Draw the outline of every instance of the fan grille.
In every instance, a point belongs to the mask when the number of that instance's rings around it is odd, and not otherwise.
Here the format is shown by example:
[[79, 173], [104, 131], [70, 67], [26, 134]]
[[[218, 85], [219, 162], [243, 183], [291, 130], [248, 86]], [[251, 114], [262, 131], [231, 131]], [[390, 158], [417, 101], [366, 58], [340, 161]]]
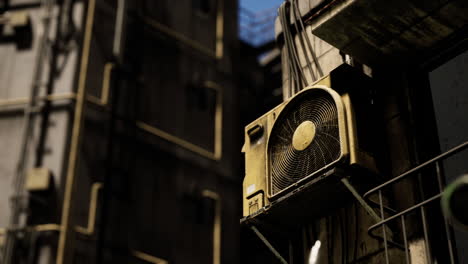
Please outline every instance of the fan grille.
[[[283, 110], [276, 121], [272, 129], [268, 149], [269, 164], [271, 179], [271, 194], [274, 195], [293, 184], [317, 171], [340, 158], [341, 154], [341, 146], [339, 134], [338, 112], [336, 104], [332, 96], [324, 90], [320, 89], [311, 89], [301, 93], [291, 100]], [[315, 135], [312, 142], [308, 146], [302, 150], [297, 150], [293, 145], [293, 136], [297, 127], [307, 121], [312, 122], [315, 126]]]

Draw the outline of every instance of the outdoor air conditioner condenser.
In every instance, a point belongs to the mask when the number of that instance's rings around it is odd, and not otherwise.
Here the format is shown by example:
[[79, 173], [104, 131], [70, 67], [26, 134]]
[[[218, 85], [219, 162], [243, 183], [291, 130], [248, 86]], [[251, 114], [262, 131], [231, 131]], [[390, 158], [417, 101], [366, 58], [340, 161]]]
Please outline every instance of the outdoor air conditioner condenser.
[[[349, 65], [339, 68], [314, 84], [304, 89], [289, 99], [268, 112], [250, 124], [245, 129], [245, 143], [243, 149], [245, 156], [246, 173], [243, 184], [243, 216], [249, 216], [273, 201], [289, 193], [299, 186], [331, 168], [338, 167], [351, 170], [357, 168], [368, 171], [377, 172], [371, 148], [376, 144], [370, 142], [373, 138], [366, 127], [370, 125], [372, 112], [367, 109], [362, 97], [354, 96], [354, 91], [358, 90], [360, 78], [367, 83], [368, 76], [357, 75]], [[353, 105], [354, 101], [359, 101], [359, 105]]]

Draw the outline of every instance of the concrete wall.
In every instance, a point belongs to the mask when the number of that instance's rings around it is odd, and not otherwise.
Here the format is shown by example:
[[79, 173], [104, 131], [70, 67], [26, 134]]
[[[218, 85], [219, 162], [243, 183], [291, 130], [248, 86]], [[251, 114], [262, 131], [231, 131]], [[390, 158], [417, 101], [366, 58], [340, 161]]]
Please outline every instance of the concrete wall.
[[[125, 41], [124, 64], [113, 78], [112, 89], [108, 105], [86, 104], [82, 143], [78, 148], [79, 156], [70, 226], [88, 226], [91, 185], [102, 181], [106, 186], [99, 198], [96, 233], [89, 236], [71, 231], [69, 263], [94, 263], [99, 259], [109, 263], [138, 263], [143, 261], [135, 257], [135, 250], [166, 259], [171, 263], [211, 263], [213, 255], [214, 204], [210, 199], [202, 197], [202, 190], [212, 190], [220, 195], [222, 206], [222, 225], [221, 252], [222, 263], [238, 263], [238, 235], [240, 170], [239, 161], [240, 153], [237, 92], [235, 80], [238, 45], [237, 32], [237, 1], [211, 1], [212, 9], [206, 13], [195, 10], [192, 1], [129, 1], [128, 32]], [[28, 96], [37, 48], [37, 40], [42, 30], [38, 10], [32, 10], [35, 41], [32, 50], [17, 51], [13, 44], [1, 44], [0, 49], [0, 100]], [[111, 53], [115, 18], [115, 1], [98, 1], [93, 28], [88, 69], [85, 73], [88, 95], [100, 98], [102, 94], [104, 64], [114, 60]], [[22, 113], [19, 107], [0, 114], [0, 145], [4, 151], [0, 160], [0, 227], [6, 226], [9, 214], [8, 199], [11, 194], [11, 183], [18, 156], [22, 123]], [[47, 145], [48, 151], [44, 157], [44, 165], [53, 171], [60, 195], [65, 183], [62, 179], [68, 159], [67, 147], [70, 140], [71, 110], [53, 111], [48, 129]], [[136, 121], [142, 121], [178, 138], [208, 150], [214, 150], [214, 99], [217, 94], [201, 86], [206, 81], [215, 82], [222, 90], [222, 154], [219, 160], [207, 158], [183, 146], [137, 128]], [[224, 27], [224, 56], [218, 60], [148, 24], [148, 17], [179, 35], [183, 35], [214, 53], [216, 40], [217, 3], [223, 3]], [[76, 43], [64, 70], [56, 82], [56, 93], [72, 92], [76, 79], [77, 50], [81, 49]], [[117, 113], [115, 130], [110, 133], [110, 109], [115, 104]], [[53, 241], [48, 253], [41, 256], [44, 262], [55, 256]], [[34, 159], [35, 139], [28, 153], [31, 163]], [[51, 210], [59, 211], [63, 200], [59, 199], [58, 206], [51, 206]], [[109, 144], [114, 146], [110, 153]]]

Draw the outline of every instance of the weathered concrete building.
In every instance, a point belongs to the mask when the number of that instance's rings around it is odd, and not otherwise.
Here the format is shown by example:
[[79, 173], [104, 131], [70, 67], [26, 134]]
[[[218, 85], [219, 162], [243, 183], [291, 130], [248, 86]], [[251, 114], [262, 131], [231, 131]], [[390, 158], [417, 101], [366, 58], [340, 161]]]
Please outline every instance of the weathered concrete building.
[[[292, 192], [275, 199], [263, 192], [261, 200], [268, 205], [251, 211], [245, 206], [257, 206], [258, 199], [248, 195], [256, 185], [244, 185], [244, 198], [243, 239], [250, 242], [243, 244], [242, 263], [274, 262], [293, 263], [466, 263], [467, 236], [444, 220], [438, 203], [442, 186], [467, 172], [467, 167], [460, 161], [468, 155], [464, 150], [468, 133], [463, 115], [468, 112], [466, 100], [468, 84], [465, 77], [468, 69], [466, 63], [466, 29], [467, 25], [466, 4], [462, 1], [332, 1], [287, 1], [283, 15], [280, 7], [276, 25], [277, 42], [282, 54], [283, 100], [291, 99], [298, 91], [330, 74], [340, 76], [335, 70], [345, 64], [352, 65], [354, 69], [372, 78], [371, 87], [350, 75], [341, 75], [336, 82], [331, 81], [331, 88], [336, 90], [361, 91], [360, 104], [369, 102], [377, 119], [360, 118], [356, 113], [357, 131], [367, 131], [367, 137], [376, 137], [374, 156], [380, 172], [372, 179], [367, 178], [363, 187], [363, 175], [348, 172], [343, 175], [358, 189], [354, 196], [339, 182], [334, 185], [326, 185], [327, 172], [316, 176], [311, 184], [299, 182]], [[287, 168], [300, 164], [292, 153], [282, 165]], [[417, 166], [455, 147], [457, 151], [451, 151], [421, 167]], [[257, 147], [248, 147], [251, 127], [246, 127], [246, 149]], [[349, 197], [338, 205], [332, 205], [337, 196]], [[311, 194], [302, 194], [316, 185], [320, 187]], [[309, 196], [315, 197], [303, 202]]]
[[[279, 10], [276, 24], [251, 33], [252, 39], [275, 29], [275, 42], [251, 45], [238, 40], [238, 1], [216, 0], [169, 1], [137, 0], [42, 1], [10, 0], [0, 2], [0, 225], [1, 263], [345, 263], [467, 263], [467, 237], [444, 218], [439, 205], [442, 187], [466, 172], [468, 74], [467, 5], [462, 1], [301, 0], [289, 1]], [[358, 117], [358, 129], [372, 149], [378, 172], [368, 177], [334, 168], [281, 198], [271, 199], [263, 192], [263, 207], [251, 202], [252, 214], [242, 215], [244, 165], [242, 152], [242, 128], [305, 87], [333, 74], [332, 89], [359, 92], [358, 103], [370, 107], [364, 118]], [[337, 171], [336, 183], [314, 185]], [[254, 20], [247, 28], [260, 23]]]
[[[34, 39], [31, 49], [17, 50], [13, 41], [0, 46], [1, 57], [0, 88], [2, 97], [1, 142], [4, 151], [2, 157], [0, 217], [5, 257], [9, 264], [27, 261], [39, 263], [96, 263], [238, 263], [238, 191], [241, 183], [239, 105], [236, 73], [238, 65], [237, 1], [65, 1], [59, 6], [53, 1], [24, 6], [24, 1], [8, 1], [10, 13], [21, 9], [30, 15]], [[34, 166], [46, 169], [54, 179], [40, 191], [29, 188], [28, 181], [48, 177], [49, 173], [29, 173]], [[17, 204], [19, 214], [27, 220], [11, 220], [10, 197], [22, 197], [30, 202]], [[31, 86], [37, 87], [32, 114], [24, 118], [23, 109], [29, 102]], [[26, 141], [28, 146], [20, 160], [22, 132], [27, 127], [33, 130]], [[22, 177], [26, 183], [16, 190], [11, 187], [15, 177]], [[51, 192], [55, 197], [54, 202], [34, 203], [34, 199], [46, 198]], [[39, 80], [32, 80], [38, 69], [44, 69]], [[73, 23], [63, 18], [71, 12], [74, 16]], [[43, 56], [41, 64], [34, 68], [39, 53]], [[15, 169], [20, 162], [24, 163], [16, 174]], [[53, 19], [43, 22], [44, 15]], [[14, 251], [6, 252], [10, 244]], [[53, 73], [47, 72], [52, 65]]]

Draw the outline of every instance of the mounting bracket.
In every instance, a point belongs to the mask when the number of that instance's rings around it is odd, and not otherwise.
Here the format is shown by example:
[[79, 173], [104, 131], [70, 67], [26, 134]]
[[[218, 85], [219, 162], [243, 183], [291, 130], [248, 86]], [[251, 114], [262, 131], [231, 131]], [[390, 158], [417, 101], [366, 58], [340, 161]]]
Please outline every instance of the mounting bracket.
[[346, 177], [345, 177], [341, 179], [342, 182], [345, 186], [352, 194], [357, 200], [361, 205], [367, 212], [376, 222], [380, 222], [382, 220], [377, 214], [371, 207], [357, 191], [354, 187], [349, 181]]
[[268, 248], [282, 264], [289, 264], [271, 244], [263, 235], [255, 226], [251, 225], [250, 227], [259, 238]]

